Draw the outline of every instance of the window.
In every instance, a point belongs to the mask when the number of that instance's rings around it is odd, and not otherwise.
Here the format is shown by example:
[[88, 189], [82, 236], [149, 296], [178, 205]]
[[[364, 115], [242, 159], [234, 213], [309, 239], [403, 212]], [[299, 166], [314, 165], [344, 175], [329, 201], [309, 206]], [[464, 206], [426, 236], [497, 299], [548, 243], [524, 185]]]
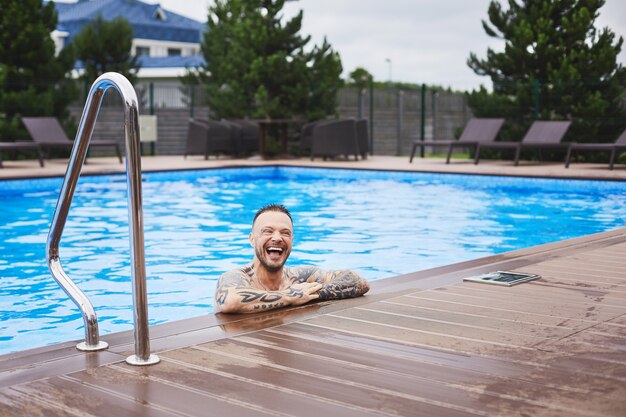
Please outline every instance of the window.
[[149, 56], [150, 54], [150, 48], [148, 47], [143, 47], [137, 46], [135, 50], [135, 51], [136, 56]]
[[168, 52], [167, 55], [170, 56], [181, 56], [181, 49], [179, 48], [168, 48], [167, 51]]
[[153, 15], [153, 18], [163, 21], [167, 20], [167, 16], [164, 10], [159, 6], [158, 6], [155, 11]]

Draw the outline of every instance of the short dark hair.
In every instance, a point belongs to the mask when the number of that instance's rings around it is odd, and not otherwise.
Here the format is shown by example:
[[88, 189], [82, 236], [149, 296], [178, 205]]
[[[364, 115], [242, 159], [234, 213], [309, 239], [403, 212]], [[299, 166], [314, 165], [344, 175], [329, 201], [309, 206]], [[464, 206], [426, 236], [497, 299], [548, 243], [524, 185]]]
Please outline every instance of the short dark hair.
[[285, 214], [289, 217], [292, 224], [293, 226], [293, 220], [291, 215], [289, 211], [284, 205], [280, 204], [271, 204], [264, 206], [257, 211], [254, 217], [252, 224], [254, 225], [255, 222], [258, 217], [262, 214], [266, 212], [274, 211], [275, 212], [281, 212]]

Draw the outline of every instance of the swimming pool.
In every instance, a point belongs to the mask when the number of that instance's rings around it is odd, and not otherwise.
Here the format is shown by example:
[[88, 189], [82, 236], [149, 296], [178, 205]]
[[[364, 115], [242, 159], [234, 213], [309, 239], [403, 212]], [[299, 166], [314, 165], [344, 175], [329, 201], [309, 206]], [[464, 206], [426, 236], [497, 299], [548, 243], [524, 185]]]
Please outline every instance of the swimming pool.
[[[249, 261], [253, 255], [247, 237], [255, 210], [266, 203], [283, 203], [292, 210], [295, 223], [295, 243], [288, 265], [312, 264], [327, 268], [353, 268], [369, 279], [377, 279], [516, 249], [617, 228], [626, 225], [626, 183], [572, 180], [527, 179], [523, 178], [305, 168], [265, 167], [153, 173], [144, 174], [144, 212], [150, 324], [207, 314], [211, 309], [213, 288], [220, 273]], [[45, 260], [45, 242], [62, 179], [47, 179], [0, 181], [1, 214], [0, 234], [0, 353], [83, 337], [81, 314], [49, 275]], [[60, 246], [65, 269], [90, 298], [99, 316], [101, 334], [132, 329], [132, 307], [125, 177], [120, 175], [81, 177]]]

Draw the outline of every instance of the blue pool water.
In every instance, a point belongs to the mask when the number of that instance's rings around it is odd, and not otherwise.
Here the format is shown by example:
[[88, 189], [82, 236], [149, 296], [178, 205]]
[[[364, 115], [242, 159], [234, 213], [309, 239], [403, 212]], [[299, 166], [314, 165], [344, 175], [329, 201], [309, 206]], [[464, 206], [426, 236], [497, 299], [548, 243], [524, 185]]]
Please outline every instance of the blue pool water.
[[[621, 227], [626, 225], [626, 183], [589, 181], [321, 169], [267, 167], [144, 174], [144, 212], [150, 324], [202, 315], [211, 311], [213, 289], [220, 273], [250, 261], [253, 254], [247, 238], [253, 213], [262, 205], [275, 202], [284, 204], [292, 210], [295, 223], [295, 244], [288, 265], [312, 264], [327, 268], [351, 268], [371, 280]], [[50, 276], [45, 260], [45, 242], [62, 180], [54, 179], [0, 181], [0, 353], [83, 337], [83, 323], [79, 312]], [[99, 316], [101, 334], [132, 329], [130, 269], [125, 177], [116, 175], [81, 178], [61, 243], [61, 258], [67, 272], [90, 297]]]

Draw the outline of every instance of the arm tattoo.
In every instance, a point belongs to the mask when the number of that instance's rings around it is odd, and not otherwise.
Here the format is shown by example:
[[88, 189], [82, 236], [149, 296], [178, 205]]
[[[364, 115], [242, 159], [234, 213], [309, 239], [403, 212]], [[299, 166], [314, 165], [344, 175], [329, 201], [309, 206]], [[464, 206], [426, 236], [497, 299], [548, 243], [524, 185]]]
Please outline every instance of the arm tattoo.
[[304, 294], [302, 290], [295, 289], [290, 287], [288, 290], [287, 295], [291, 297], [297, 298], [301, 298], [305, 295]]
[[299, 266], [301, 267], [290, 268], [286, 269], [286, 274], [289, 280], [292, 284], [306, 282], [310, 277], [315, 275], [319, 275], [320, 269], [316, 267], [306, 266]]
[[322, 287], [317, 293], [321, 301], [326, 300], [350, 298], [365, 294], [370, 289], [367, 281], [352, 271], [324, 271], [319, 268], [307, 266], [285, 269], [285, 273], [290, 282], [290, 286], [281, 291], [268, 291], [259, 289], [252, 284], [251, 265], [243, 268], [225, 273], [219, 278], [215, 294], [215, 302], [221, 311], [240, 312], [265, 311], [287, 306], [295, 303], [297, 299], [306, 299], [307, 295], [304, 290], [291, 287], [291, 285], [312, 282], [322, 283]]
[[254, 306], [254, 310], [267, 310], [284, 307], [286, 304], [281, 302], [280, 303], [270, 304], [272, 303], [266, 304], [258, 304]]
[[[251, 268], [245, 267], [241, 269], [227, 272], [220, 276], [215, 293], [215, 302], [220, 308], [226, 304], [228, 299], [236, 300], [242, 307], [246, 305], [255, 310], [269, 310], [285, 306], [289, 304], [283, 301], [284, 294], [277, 291], [268, 291], [255, 288], [252, 284], [252, 280], [249, 272]], [[291, 291], [288, 295], [294, 297], [298, 296], [297, 291]], [[300, 297], [305, 296], [300, 290]]]
[[282, 297], [282, 295], [276, 292], [257, 291], [249, 290], [239, 291], [237, 293], [241, 298], [241, 303], [246, 303], [256, 301], [271, 303], [280, 300]]
[[228, 292], [228, 291], [218, 287], [218, 288], [216, 291], [215, 299], [217, 304], [219, 305], [223, 305], [226, 299]]
[[366, 293], [369, 289], [369, 285], [365, 280], [355, 273], [351, 271], [335, 271], [330, 273], [332, 277], [323, 286], [319, 293], [319, 300], [326, 300], [350, 298], [357, 297]]
[[218, 305], [224, 305], [231, 289], [248, 289], [251, 285], [251, 281], [248, 275], [243, 271], [230, 271], [221, 275], [218, 281], [215, 293], [215, 300]]

